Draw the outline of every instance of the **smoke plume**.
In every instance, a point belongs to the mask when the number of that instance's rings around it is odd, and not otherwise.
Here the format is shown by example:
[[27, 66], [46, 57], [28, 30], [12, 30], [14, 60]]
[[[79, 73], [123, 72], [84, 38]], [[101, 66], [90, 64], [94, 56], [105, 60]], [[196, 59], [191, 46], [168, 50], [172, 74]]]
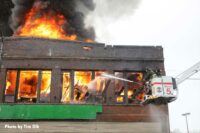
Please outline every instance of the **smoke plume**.
[[[117, 22], [129, 19], [134, 14], [136, 10], [139, 6], [142, 0], [94, 0], [95, 6], [96, 4], [95, 9], [94, 11], [89, 13], [86, 18], [86, 24], [93, 25], [91, 26], [95, 27], [96, 39], [97, 41], [101, 41], [105, 42], [108, 40], [110, 40], [110, 35], [111, 37], [113, 33], [114, 35], [113, 31], [109, 31], [109, 28], [114, 24]], [[121, 25], [122, 27], [124, 26], [122, 25]]]
[[[137, 9], [141, 0], [2, 0], [0, 6], [0, 31], [2, 31], [4, 36], [10, 36], [14, 34], [19, 28], [23, 26], [25, 20], [24, 18], [26, 14], [36, 3], [40, 3], [39, 5], [42, 11], [37, 15], [38, 17], [45, 12], [49, 10], [53, 13], [59, 13], [64, 15], [67, 21], [64, 26], [63, 24], [63, 29], [69, 34], [76, 34], [79, 40], [83, 40], [88, 39], [95, 40], [95, 32], [98, 39], [99, 38], [105, 38], [110, 36], [107, 30], [108, 26], [113, 23], [126, 17], [127, 18], [134, 13], [135, 9]], [[95, 27], [95, 31], [94, 30]]]
[[11, 15], [11, 8], [15, 7], [14, 6], [12, 2], [10, 1], [12, 0], [2, 0], [0, 4], [0, 30], [1, 34], [0, 35], [3, 34], [5, 36], [11, 36], [12, 34], [12, 30], [9, 26], [9, 23], [8, 23], [10, 15]]
[[136, 9], [138, 8], [139, 4], [142, 0], [94, 0], [94, 2], [96, 5], [96, 7], [93, 13], [98, 17], [98, 16], [103, 17], [104, 17], [111, 19], [121, 19], [121, 17], [126, 16], [132, 14], [135, 10]]
[[[36, 6], [41, 10], [37, 13], [36, 17], [40, 17], [43, 14], [48, 13], [46, 12], [53, 14], [63, 14], [66, 19], [66, 21], [62, 27], [66, 33], [66, 34], [71, 35], [75, 34], [78, 36], [78, 40], [90, 39], [93, 40], [95, 39], [95, 33], [93, 28], [92, 27], [86, 28], [84, 22], [84, 18], [86, 14], [90, 11], [94, 10], [94, 5], [93, 0], [11, 0], [14, 4], [14, 8], [12, 10], [11, 22], [10, 26], [14, 32], [18, 30], [24, 23], [26, 13], [34, 6]], [[82, 8], [79, 8], [80, 4]]]

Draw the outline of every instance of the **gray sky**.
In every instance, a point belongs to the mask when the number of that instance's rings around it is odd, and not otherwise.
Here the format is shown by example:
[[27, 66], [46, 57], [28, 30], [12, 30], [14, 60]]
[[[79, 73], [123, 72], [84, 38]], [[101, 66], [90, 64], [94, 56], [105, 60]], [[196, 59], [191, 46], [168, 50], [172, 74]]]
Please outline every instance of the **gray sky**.
[[[90, 24], [94, 25], [97, 35], [97, 41], [115, 45], [119, 44], [122, 45], [162, 45], [164, 49], [165, 64], [167, 75], [171, 76], [175, 76], [194, 64], [200, 61], [200, 0], [143, 0], [139, 3], [138, 0], [115, 0], [122, 3], [126, 2], [128, 4], [128, 8], [130, 9], [132, 3], [132, 10], [130, 10], [121, 8], [127, 4], [120, 6], [116, 6], [113, 4], [109, 3], [110, 6], [106, 5], [102, 2], [98, 3], [96, 10], [92, 14], [88, 16], [87, 20]], [[179, 85], [179, 98], [174, 102], [169, 104], [170, 122], [171, 130], [178, 129], [182, 131], [186, 131], [186, 127], [185, 118], [181, 114], [186, 112], [190, 112], [192, 114], [189, 117], [189, 129], [192, 130], [200, 131], [200, 80], [188, 80]], [[194, 76], [200, 78], [200, 72]], [[119, 15], [113, 14], [115, 10]], [[106, 12], [101, 12], [103, 10]], [[101, 9], [105, 7], [105, 9]]]

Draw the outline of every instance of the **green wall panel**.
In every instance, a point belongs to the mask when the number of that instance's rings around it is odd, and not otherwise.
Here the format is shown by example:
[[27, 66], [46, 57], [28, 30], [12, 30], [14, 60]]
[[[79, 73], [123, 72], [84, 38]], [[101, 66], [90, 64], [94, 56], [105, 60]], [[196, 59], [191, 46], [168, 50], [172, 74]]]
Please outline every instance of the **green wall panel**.
[[28, 119], [26, 120], [33, 119], [96, 119], [96, 114], [102, 112], [102, 105], [67, 105], [57, 104], [59, 105], [53, 104], [9, 104], [1, 104], [0, 107], [0, 119]]

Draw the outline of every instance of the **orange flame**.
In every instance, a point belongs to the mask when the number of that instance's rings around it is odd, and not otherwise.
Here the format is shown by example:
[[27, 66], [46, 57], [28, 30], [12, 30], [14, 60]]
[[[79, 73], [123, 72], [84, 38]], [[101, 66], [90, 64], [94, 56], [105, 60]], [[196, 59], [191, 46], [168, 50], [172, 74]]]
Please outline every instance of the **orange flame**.
[[5, 94], [9, 94], [14, 95], [15, 91], [16, 85], [17, 71], [10, 71], [8, 72], [7, 72], [6, 87]]
[[87, 86], [92, 79], [92, 74], [91, 72], [87, 72], [86, 70], [86, 72], [82, 71], [76, 71], [75, 73], [75, 77], [74, 86], [75, 84], [74, 88], [75, 88], [74, 92], [75, 96], [74, 98], [76, 98], [73, 100], [78, 101], [83, 101], [86, 93], [87, 93], [88, 89], [88, 86]]
[[49, 11], [46, 13], [40, 14], [42, 15], [38, 17], [38, 13], [40, 10], [38, 7], [34, 6], [33, 6], [31, 10], [27, 13], [25, 17], [25, 21], [24, 25], [17, 30], [15, 34], [15, 35], [24, 36], [30, 36], [46, 38], [60, 39], [73, 40], [77, 40], [77, 35], [74, 34], [70, 35], [66, 35], [66, 34], [62, 27], [66, 22], [66, 21], [65, 17], [61, 14], [53, 14], [53, 13]]
[[36, 71], [23, 71], [20, 73], [19, 90], [19, 97], [36, 97], [37, 88], [38, 80], [37, 82], [38, 78], [38, 72]]
[[[88, 86], [87, 86], [92, 79], [92, 73], [88, 71], [76, 71], [74, 74], [74, 102], [83, 102], [86, 94], [88, 90]], [[70, 102], [70, 95], [71, 91], [70, 90], [71, 86], [71, 82], [70, 73], [68, 72], [64, 72], [63, 75], [63, 83], [62, 94], [62, 98], [61, 102]]]
[[[19, 102], [21, 98], [25, 98], [29, 99], [36, 98], [37, 96], [37, 88], [39, 87], [38, 85], [38, 81], [39, 71], [30, 71], [26, 70], [28, 71], [20, 71], [19, 87], [18, 98]], [[17, 86], [17, 71], [15, 70], [9, 70], [7, 73], [6, 89], [5, 92], [6, 95], [14, 95], [17, 87], [16, 84]], [[43, 98], [48, 97], [48, 96], [50, 92], [51, 76], [51, 72], [49, 71], [42, 71], [41, 83], [40, 90], [41, 88], [40, 94], [40, 98]]]

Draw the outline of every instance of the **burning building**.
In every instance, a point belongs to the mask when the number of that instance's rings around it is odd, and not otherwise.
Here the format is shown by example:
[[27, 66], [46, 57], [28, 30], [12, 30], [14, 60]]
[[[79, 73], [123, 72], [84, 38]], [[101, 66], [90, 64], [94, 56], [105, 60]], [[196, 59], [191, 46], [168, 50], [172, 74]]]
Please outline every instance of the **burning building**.
[[[140, 91], [146, 75], [145, 68], [160, 69], [164, 73], [164, 66], [163, 49], [159, 46], [113, 46], [101, 43], [93, 42], [95, 35], [92, 28], [84, 29], [82, 23], [76, 24], [78, 20], [82, 20], [82, 14], [72, 7], [77, 2], [62, 1], [59, 4], [57, 1], [47, 0], [44, 1], [38, 0], [36, 2], [32, 1], [30, 3], [15, 1], [14, 15], [12, 15], [12, 19], [19, 20], [11, 25], [14, 32], [13, 37], [1, 37], [0, 45], [1, 47], [0, 51], [1, 55], [0, 62], [1, 67], [0, 76], [0, 120], [24, 119], [33, 120], [43, 119], [60, 120], [83, 122], [95, 122], [101, 124], [102, 127], [106, 127], [107, 122], [119, 122], [121, 126], [127, 126], [127, 132], [141, 129], [145, 132], [169, 132], [168, 105], [153, 106], [149, 105], [144, 106], [140, 104], [145, 94], [144, 90]], [[103, 72], [133, 81], [135, 83], [130, 83], [122, 80], [106, 78], [102, 76]], [[67, 10], [62, 5], [70, 4], [70, 11], [62, 13]], [[78, 2], [88, 6], [92, 9], [90, 2], [82, 2], [77, 0]], [[28, 7], [23, 10], [19, 10], [18, 5]], [[18, 16], [18, 11], [23, 12], [22, 19]], [[115, 127], [115, 130], [121, 130], [120, 127]], [[143, 129], [143, 125], [146, 125], [147, 129]], [[135, 124], [137, 123], [137, 127], [131, 126]], [[104, 132], [106, 128], [101, 131]]]
[[[145, 75], [145, 68], [151, 68], [155, 69], [159, 68], [164, 71], [163, 56], [162, 47], [144, 46], [113, 46], [92, 42], [89, 43], [85, 42], [60, 40], [24, 37], [4, 37], [1, 43], [2, 51], [1, 63], [0, 96], [1, 107], [1, 119], [93, 119], [99, 121], [137, 122], [158, 122], [156, 118], [162, 121], [162, 125], [163, 131], [168, 130], [168, 113], [167, 105], [156, 106], [156, 109], [161, 110], [162, 114], [150, 114], [152, 108], [148, 105], [144, 106], [139, 105], [137, 101], [143, 96], [142, 93], [133, 98], [131, 97], [139, 87], [138, 84], [132, 84], [125, 81], [115, 80], [108, 80], [99, 76], [104, 72], [108, 72], [114, 75], [139, 82], [141, 81]], [[78, 115], [73, 114], [73, 112], [65, 112], [71, 110], [78, 110]], [[38, 110], [42, 111], [38, 114], [37, 114]], [[51, 111], [54, 112], [53, 118]], [[7, 112], [7, 116], [3, 114]]]

